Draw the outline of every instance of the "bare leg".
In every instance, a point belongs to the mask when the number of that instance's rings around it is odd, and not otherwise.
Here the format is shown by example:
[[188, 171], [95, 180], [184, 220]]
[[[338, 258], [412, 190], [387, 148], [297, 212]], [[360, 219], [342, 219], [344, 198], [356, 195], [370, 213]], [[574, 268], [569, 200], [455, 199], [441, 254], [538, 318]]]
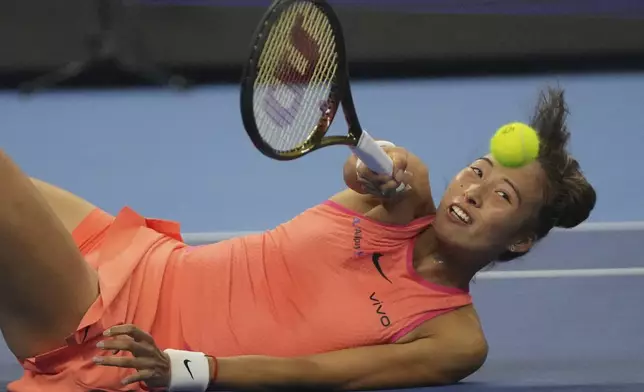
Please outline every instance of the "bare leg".
[[65, 343], [65, 338], [74, 332], [83, 316], [98, 295], [98, 277], [83, 258], [69, 233], [29, 178], [25, 176], [4, 152], [0, 151], [0, 179], [2, 189], [0, 193], [0, 251], [0, 328], [9, 347], [18, 358], [27, 358], [58, 347]]

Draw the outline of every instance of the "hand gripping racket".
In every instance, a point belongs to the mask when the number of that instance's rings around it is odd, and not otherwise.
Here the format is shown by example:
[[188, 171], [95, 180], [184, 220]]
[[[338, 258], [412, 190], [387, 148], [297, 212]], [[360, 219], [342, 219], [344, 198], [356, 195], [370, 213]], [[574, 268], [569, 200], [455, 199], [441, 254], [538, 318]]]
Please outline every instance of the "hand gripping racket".
[[[329, 4], [323, 0], [276, 0], [265, 14], [254, 36], [250, 56], [244, 70], [241, 93], [241, 109], [244, 126], [255, 147], [268, 157], [279, 160], [292, 160], [303, 156], [317, 149], [333, 145], [345, 145], [350, 147], [355, 155], [370, 169], [379, 174], [393, 174], [392, 160], [368, 133], [361, 128], [351, 95], [345, 46], [340, 22]], [[326, 135], [341, 104], [349, 128], [346, 135]]]

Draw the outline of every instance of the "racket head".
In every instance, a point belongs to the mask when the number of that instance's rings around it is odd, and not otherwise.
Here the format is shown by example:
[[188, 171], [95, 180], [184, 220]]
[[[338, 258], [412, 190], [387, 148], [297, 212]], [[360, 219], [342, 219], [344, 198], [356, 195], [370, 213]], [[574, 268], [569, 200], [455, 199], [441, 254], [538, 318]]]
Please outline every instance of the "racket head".
[[[329, 4], [322, 0], [278, 0], [273, 3], [264, 15], [254, 34], [250, 55], [244, 69], [241, 88], [241, 111], [244, 127], [255, 147], [268, 157], [279, 160], [289, 160], [298, 158], [321, 147], [340, 144], [355, 145], [361, 132], [353, 107], [349, 88], [346, 50], [340, 22]], [[356, 130], [345, 136], [325, 136], [341, 104], [351, 128]], [[347, 98], [352, 104], [347, 108]]]

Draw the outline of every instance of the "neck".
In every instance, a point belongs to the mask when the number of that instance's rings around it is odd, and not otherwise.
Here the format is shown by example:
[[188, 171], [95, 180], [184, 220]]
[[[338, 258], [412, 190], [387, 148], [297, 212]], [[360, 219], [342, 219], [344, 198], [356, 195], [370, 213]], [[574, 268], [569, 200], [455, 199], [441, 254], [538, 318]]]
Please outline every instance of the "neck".
[[438, 240], [432, 230], [428, 230], [424, 234], [420, 241], [422, 244], [418, 250], [418, 260], [417, 271], [426, 278], [439, 284], [466, 289], [476, 273], [488, 264], [479, 254], [471, 254], [460, 249], [454, 248]]

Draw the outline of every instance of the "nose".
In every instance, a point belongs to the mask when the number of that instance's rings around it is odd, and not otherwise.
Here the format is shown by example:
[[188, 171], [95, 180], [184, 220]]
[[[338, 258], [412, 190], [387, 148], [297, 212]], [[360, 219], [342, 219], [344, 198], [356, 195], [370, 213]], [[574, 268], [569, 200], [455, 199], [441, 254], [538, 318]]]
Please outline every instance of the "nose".
[[466, 203], [472, 206], [479, 208], [482, 206], [481, 187], [480, 185], [469, 185], [464, 191], [464, 198]]

